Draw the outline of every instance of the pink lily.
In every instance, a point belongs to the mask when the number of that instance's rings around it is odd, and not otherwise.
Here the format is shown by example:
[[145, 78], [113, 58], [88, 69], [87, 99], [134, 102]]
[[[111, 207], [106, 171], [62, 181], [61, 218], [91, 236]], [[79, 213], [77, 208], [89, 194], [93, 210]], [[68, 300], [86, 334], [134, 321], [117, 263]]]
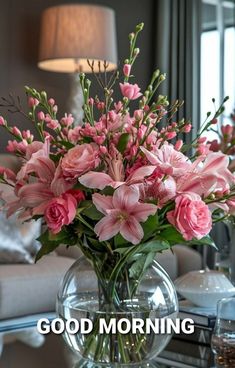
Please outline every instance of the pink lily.
[[144, 178], [150, 175], [154, 172], [155, 168], [155, 166], [147, 165], [148, 166], [144, 166], [137, 169], [127, 177], [126, 181], [120, 181], [113, 177], [105, 173], [101, 172], [90, 171], [79, 178], [79, 182], [83, 185], [89, 188], [98, 189], [102, 190], [103, 189], [108, 186], [110, 186], [114, 188], [116, 188], [124, 184], [129, 185], [143, 182]]
[[95, 232], [98, 236], [100, 241], [108, 240], [120, 232], [120, 233], [125, 239], [133, 244], [137, 244], [140, 242], [144, 235], [140, 222], [145, 222], [150, 215], [154, 215], [157, 210], [157, 206], [153, 204], [143, 203], [139, 202], [140, 193], [136, 186], [129, 186], [123, 185], [114, 192], [113, 196], [107, 196], [96, 193], [92, 196], [93, 203], [99, 211], [105, 215], [96, 225], [94, 229]]
[[140, 147], [142, 151], [145, 155], [151, 164], [158, 165], [161, 170], [166, 174], [171, 176], [176, 177], [180, 176], [185, 173], [186, 170], [189, 170], [191, 163], [184, 154], [180, 152], [175, 150], [173, 146], [169, 144], [165, 144], [160, 148], [156, 148], [152, 152], [148, 151], [144, 146]]
[[223, 192], [229, 189], [230, 185], [235, 183], [235, 178], [228, 169], [229, 161], [228, 156], [222, 153], [218, 152], [210, 152], [202, 164], [200, 158], [192, 165], [192, 170], [177, 181], [177, 192], [193, 192], [206, 197], [211, 193], [219, 191]]

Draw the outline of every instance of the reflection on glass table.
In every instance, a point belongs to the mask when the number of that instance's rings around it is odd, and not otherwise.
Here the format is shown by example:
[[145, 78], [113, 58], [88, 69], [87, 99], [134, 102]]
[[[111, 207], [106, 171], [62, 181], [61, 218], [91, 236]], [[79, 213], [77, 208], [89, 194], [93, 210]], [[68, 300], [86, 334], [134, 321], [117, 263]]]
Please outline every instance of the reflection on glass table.
[[[200, 344], [174, 339], [171, 340], [171, 341], [162, 353], [152, 361], [147, 363], [147, 362], [141, 364], [133, 365], [121, 366], [124, 368], [189, 368], [214, 368], [214, 358], [213, 353], [210, 346], [205, 344]], [[118, 365], [109, 366], [105, 365], [98, 365], [81, 359], [77, 361], [78, 357], [74, 357], [74, 363], [71, 368], [120, 368], [120, 366]]]

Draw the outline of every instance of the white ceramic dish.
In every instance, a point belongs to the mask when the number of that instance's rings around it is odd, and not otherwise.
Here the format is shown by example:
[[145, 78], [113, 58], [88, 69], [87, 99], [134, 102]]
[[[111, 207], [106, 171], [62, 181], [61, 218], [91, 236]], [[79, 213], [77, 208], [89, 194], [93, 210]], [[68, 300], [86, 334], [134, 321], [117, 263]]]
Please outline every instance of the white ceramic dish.
[[175, 286], [178, 293], [190, 301], [194, 304], [198, 306], [205, 307], [215, 307], [218, 301], [219, 300], [226, 297], [230, 297], [235, 295], [235, 288], [226, 276], [222, 273], [217, 271], [207, 270], [201, 270], [199, 271], [192, 271], [178, 278], [175, 282]]

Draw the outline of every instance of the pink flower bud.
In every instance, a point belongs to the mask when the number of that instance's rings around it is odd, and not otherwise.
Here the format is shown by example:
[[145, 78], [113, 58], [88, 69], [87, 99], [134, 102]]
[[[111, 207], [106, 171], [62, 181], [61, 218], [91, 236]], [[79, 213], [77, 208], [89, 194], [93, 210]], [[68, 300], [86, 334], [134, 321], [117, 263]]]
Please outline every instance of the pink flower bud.
[[98, 110], [102, 110], [106, 107], [105, 106], [104, 102], [98, 102], [97, 105]]
[[94, 105], [94, 99], [90, 97], [88, 100], [88, 104], [92, 106]]
[[207, 140], [207, 138], [205, 137], [201, 137], [197, 140], [198, 144], [202, 144], [206, 142]]
[[232, 126], [228, 124], [226, 125], [221, 127], [222, 134], [225, 136], [226, 135], [228, 136], [232, 134], [233, 132], [233, 126]]
[[43, 131], [43, 136], [46, 138], [50, 141], [54, 140], [53, 139], [53, 138], [49, 132], [45, 131]]
[[123, 104], [120, 100], [118, 103], [114, 103], [114, 105], [116, 112], [118, 112], [122, 109], [123, 105]]
[[174, 131], [170, 132], [167, 132], [166, 135], [167, 140], [170, 140], [176, 137], [176, 132]]
[[12, 134], [16, 136], [21, 138], [22, 136], [21, 132], [15, 125], [11, 130]]
[[183, 130], [185, 133], [189, 133], [191, 131], [192, 127], [192, 125], [188, 123], [188, 124], [185, 125], [183, 129]]
[[100, 146], [100, 151], [102, 154], [106, 154], [107, 152], [107, 148], [104, 146]]
[[36, 107], [39, 103], [39, 102], [36, 98], [30, 97], [28, 99], [28, 106], [31, 108]]
[[55, 100], [52, 98], [51, 97], [48, 101], [48, 103], [50, 106], [54, 106], [55, 104]]
[[38, 116], [38, 120], [43, 121], [45, 120], [45, 115], [43, 111], [40, 111], [39, 113], [38, 111], [37, 118]]
[[210, 145], [206, 145], [202, 144], [198, 146], [197, 150], [197, 154], [202, 155], [207, 155], [209, 151], [210, 147]]
[[216, 140], [214, 140], [211, 142], [210, 143], [210, 150], [216, 152], [220, 150], [220, 148], [221, 148], [219, 143], [218, 140], [214, 139]]
[[215, 117], [211, 122], [211, 124], [215, 124], [213, 125], [217, 124], [218, 121]]
[[137, 122], [139, 122], [143, 117], [143, 110], [139, 109], [140, 110], [135, 110], [134, 113], [134, 117]]
[[102, 145], [104, 142], [106, 138], [105, 135], [101, 135], [103, 136], [94, 136], [93, 138], [94, 142], [98, 144], [98, 145]]
[[114, 122], [117, 116], [116, 112], [114, 110], [110, 110], [112, 111], [109, 111], [108, 116], [110, 121], [113, 122]]
[[56, 130], [59, 126], [58, 120], [52, 120], [54, 119], [50, 120], [47, 124], [47, 127], [54, 130], [55, 128]]
[[180, 151], [180, 149], [181, 149], [183, 145], [183, 141], [181, 140], [177, 140], [177, 143], [176, 141], [174, 148], [176, 149], [174, 150]]
[[31, 134], [30, 130], [25, 130], [27, 131], [23, 131], [22, 134], [23, 138], [27, 140], [33, 141], [34, 136]]
[[72, 115], [73, 114], [65, 114], [65, 115], [60, 121], [61, 124], [67, 126], [67, 127], [72, 125], [74, 121], [74, 119]]
[[56, 105], [54, 105], [52, 109], [53, 111], [53, 112], [57, 113], [58, 109], [58, 106]]
[[131, 69], [131, 65], [129, 64], [124, 64], [123, 69], [123, 73], [125, 77], [129, 77], [130, 75]]
[[144, 109], [145, 112], [149, 111], [150, 108], [147, 104], [146, 106], [145, 104]]
[[6, 126], [6, 124], [5, 120], [1, 115], [0, 117], [0, 126]]

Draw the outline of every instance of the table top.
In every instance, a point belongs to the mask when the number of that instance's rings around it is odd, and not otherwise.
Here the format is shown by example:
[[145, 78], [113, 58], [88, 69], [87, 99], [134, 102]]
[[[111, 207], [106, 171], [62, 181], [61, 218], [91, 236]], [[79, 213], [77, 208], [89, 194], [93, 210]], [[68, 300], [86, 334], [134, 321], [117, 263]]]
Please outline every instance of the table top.
[[[130, 365], [130, 368], [214, 368], [214, 357], [210, 346], [201, 344], [193, 343], [188, 343], [190, 342], [174, 339], [172, 339], [162, 353], [152, 361], [141, 364], [134, 365]], [[73, 368], [118, 368], [114, 365], [107, 366], [107, 365], [104, 366], [86, 361], [80, 358], [73, 366]], [[124, 366], [126, 368], [129, 366]]]
[[[151, 362], [135, 366], [132, 365], [131, 368], [197, 368], [210, 368], [214, 367], [214, 359], [212, 351], [209, 345], [203, 344], [198, 344], [194, 342], [187, 341], [187, 335], [185, 340], [173, 338], [169, 343], [162, 353]], [[28, 328], [35, 328], [36, 322], [40, 318], [45, 316], [51, 320], [55, 317], [55, 313], [35, 315], [30, 317], [17, 318], [13, 320], [4, 321], [0, 321], [0, 333], [12, 333], [24, 330]], [[74, 368], [103, 368], [100, 365], [89, 363], [73, 355], [73, 353], [68, 353], [71, 357], [69, 367]], [[105, 368], [110, 368], [106, 364]]]

